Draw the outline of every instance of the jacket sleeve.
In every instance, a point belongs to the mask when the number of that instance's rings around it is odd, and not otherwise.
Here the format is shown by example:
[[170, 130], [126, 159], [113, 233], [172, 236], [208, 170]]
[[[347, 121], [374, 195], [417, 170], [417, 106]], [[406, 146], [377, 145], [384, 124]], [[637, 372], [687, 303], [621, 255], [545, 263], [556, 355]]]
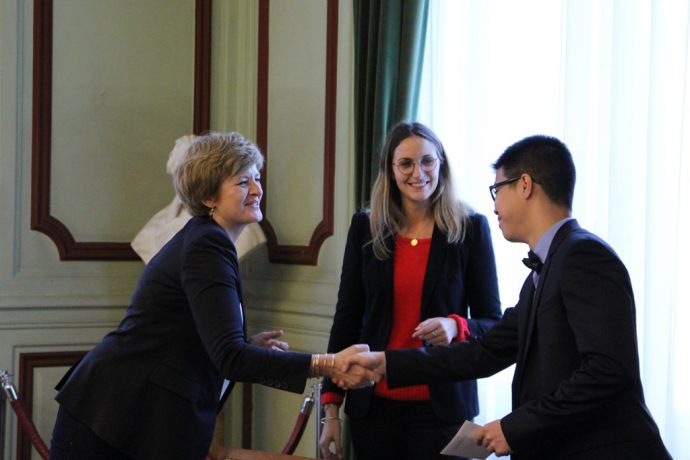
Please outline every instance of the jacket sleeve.
[[466, 269], [466, 276], [467, 302], [469, 306], [469, 313], [467, 322], [472, 338], [483, 334], [488, 330], [500, 319], [502, 314], [499, 296], [495, 257], [493, 247], [490, 230], [486, 217], [477, 213], [470, 217], [471, 224], [467, 238], [468, 244], [468, 261]]
[[406, 349], [386, 350], [386, 377], [391, 388], [420, 384], [428, 384], [472, 380], [490, 376], [514, 364], [518, 347], [518, 315], [517, 308], [508, 308], [500, 321], [483, 336], [441, 347], [427, 347], [415, 349]]
[[213, 233], [208, 233], [190, 243], [183, 258], [181, 273], [181, 282], [189, 303], [198, 333], [209, 357], [221, 374], [229, 380], [264, 384], [293, 392], [304, 392], [310, 364], [310, 354], [276, 351], [251, 345], [246, 342], [243, 325], [244, 318], [241, 303], [241, 286], [237, 258], [229, 238], [220, 231]]

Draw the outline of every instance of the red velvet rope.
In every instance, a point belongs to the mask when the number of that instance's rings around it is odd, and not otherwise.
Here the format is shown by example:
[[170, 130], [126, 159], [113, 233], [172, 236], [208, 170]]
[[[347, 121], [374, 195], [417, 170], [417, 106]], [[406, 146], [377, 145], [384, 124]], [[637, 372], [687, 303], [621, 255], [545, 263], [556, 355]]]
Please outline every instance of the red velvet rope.
[[309, 413], [300, 412], [297, 419], [295, 426], [291, 435], [288, 441], [283, 449], [281, 453], [289, 455], [293, 454], [303, 434], [306, 427], [309, 416]]
[[[20, 400], [9, 401], [17, 417], [20, 427], [29, 437], [31, 443], [37, 451], [43, 460], [49, 460], [49, 450], [37, 431], [35, 426], [27, 414]], [[296, 423], [289, 439], [281, 453], [289, 455], [293, 454], [304, 432], [310, 415], [310, 411], [299, 412]], [[205, 458], [209, 459], [210, 455]]]
[[29, 436], [31, 443], [35, 448], [43, 460], [49, 460], [49, 450], [38, 433], [35, 426], [26, 413], [20, 400], [16, 400], [12, 401], [9, 401], [18, 419], [21, 429]]

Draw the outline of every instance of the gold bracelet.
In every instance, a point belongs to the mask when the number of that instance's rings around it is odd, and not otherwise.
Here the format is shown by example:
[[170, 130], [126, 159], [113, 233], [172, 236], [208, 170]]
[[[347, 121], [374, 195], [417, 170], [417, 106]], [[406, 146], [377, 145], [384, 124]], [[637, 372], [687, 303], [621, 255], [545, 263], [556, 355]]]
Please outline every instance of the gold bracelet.
[[335, 354], [331, 354], [330, 357], [331, 355], [331, 366], [330, 364], [331, 369], [334, 369], [335, 367]]
[[332, 374], [332, 369], [333, 371], [334, 366], [330, 364], [328, 358], [333, 356], [333, 354], [324, 354], [323, 357], [323, 367], [324, 367], [322, 375], [327, 376]]
[[318, 355], [314, 353], [311, 357], [311, 373], [310, 371], [311, 377], [317, 377], [319, 376], [318, 371], [318, 358], [317, 360]]

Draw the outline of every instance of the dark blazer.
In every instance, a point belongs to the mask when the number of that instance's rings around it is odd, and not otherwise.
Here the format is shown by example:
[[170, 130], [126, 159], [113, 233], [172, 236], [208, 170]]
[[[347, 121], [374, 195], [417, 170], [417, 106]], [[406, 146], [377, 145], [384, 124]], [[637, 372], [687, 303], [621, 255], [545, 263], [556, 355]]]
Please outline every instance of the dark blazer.
[[58, 386], [57, 400], [62, 408], [87, 425], [102, 439], [136, 459], [203, 459], [210, 445], [224, 378], [236, 381], [259, 383], [294, 392], [303, 392], [310, 364], [310, 354], [279, 352], [246, 344], [241, 282], [235, 248], [223, 229], [206, 216], [193, 218], [150, 262], [141, 276], [126, 315], [116, 330], [110, 333], [75, 366], [71, 369]]
[[[501, 316], [494, 253], [487, 219], [482, 214], [474, 214], [470, 217], [465, 240], [460, 243], [448, 243], [446, 236], [436, 228], [433, 233], [423, 288], [420, 321], [433, 317], [446, 317], [454, 313], [466, 318], [472, 335], [477, 336], [488, 330]], [[393, 256], [382, 262], [373, 255], [368, 214], [359, 212], [353, 216], [346, 245], [337, 305], [328, 348], [329, 352], [336, 352], [355, 343], [367, 343], [372, 350], [385, 350], [393, 322]], [[439, 419], [450, 422], [456, 422], [472, 418], [479, 413], [475, 380], [474, 381], [430, 384], [430, 394], [434, 412]], [[373, 389], [348, 390], [345, 410], [350, 416], [361, 417], [367, 414]], [[324, 381], [324, 391], [341, 391], [330, 382]], [[394, 237], [390, 237], [387, 242], [389, 248], [394, 249]]]
[[515, 459], [669, 459], [657, 427], [645, 405], [639, 371], [633, 291], [627, 270], [612, 249], [596, 236], [580, 228], [574, 219], [562, 226], [555, 236], [540, 275], [536, 294], [531, 274], [526, 279], [516, 306], [506, 310], [501, 321], [485, 335], [476, 340], [452, 346], [420, 350], [392, 351], [387, 353], [387, 377], [391, 386], [409, 385], [426, 381], [432, 382], [485, 377], [516, 363], [512, 387], [513, 410], [501, 420], [501, 427]]

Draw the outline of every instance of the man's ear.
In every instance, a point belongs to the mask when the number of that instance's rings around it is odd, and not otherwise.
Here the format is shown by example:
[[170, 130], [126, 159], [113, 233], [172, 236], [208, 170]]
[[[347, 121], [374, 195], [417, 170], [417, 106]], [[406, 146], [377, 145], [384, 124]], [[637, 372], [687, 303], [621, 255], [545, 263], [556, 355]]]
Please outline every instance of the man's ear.
[[533, 189], [534, 182], [531, 176], [527, 173], [523, 173], [520, 179], [519, 184], [522, 190], [522, 193], [527, 197], [531, 196]]

